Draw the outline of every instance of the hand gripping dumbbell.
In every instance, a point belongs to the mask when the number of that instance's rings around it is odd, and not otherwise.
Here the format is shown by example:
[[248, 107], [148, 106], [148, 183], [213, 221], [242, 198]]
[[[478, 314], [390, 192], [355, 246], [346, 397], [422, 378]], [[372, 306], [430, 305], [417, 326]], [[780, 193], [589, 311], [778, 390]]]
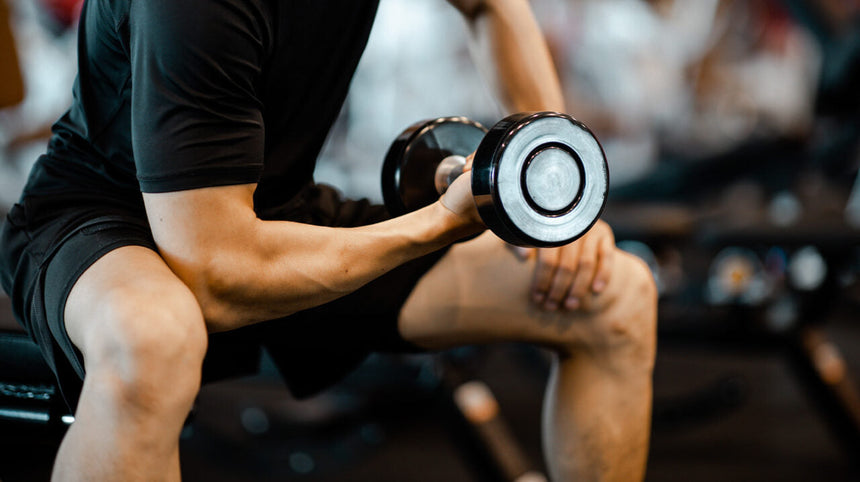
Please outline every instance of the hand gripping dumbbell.
[[589, 129], [568, 115], [551, 112], [513, 114], [488, 130], [479, 124], [463, 117], [448, 117], [419, 122], [406, 129], [392, 144], [385, 158], [382, 173], [382, 191], [386, 207], [392, 216], [398, 216], [433, 203], [463, 171], [466, 156], [474, 152], [471, 183], [473, 196], [483, 222], [498, 236], [509, 243], [521, 246], [548, 247], [568, 244], [586, 233], [598, 219], [606, 203], [608, 188], [608, 168], [602, 147]]

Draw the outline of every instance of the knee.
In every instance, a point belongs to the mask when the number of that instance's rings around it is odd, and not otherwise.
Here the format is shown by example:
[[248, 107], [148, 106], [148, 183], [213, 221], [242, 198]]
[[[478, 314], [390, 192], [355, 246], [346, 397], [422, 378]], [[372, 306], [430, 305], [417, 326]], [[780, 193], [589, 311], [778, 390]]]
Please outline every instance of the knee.
[[641, 349], [643, 355], [652, 361], [656, 353], [656, 340], [658, 293], [657, 287], [653, 274], [647, 264], [638, 257], [623, 252], [619, 252], [626, 273], [625, 280], [627, 284], [627, 290], [615, 301], [620, 307], [619, 312], [624, 313], [623, 317], [634, 321], [628, 326], [624, 326], [620, 328], [634, 345]]
[[118, 288], [103, 295], [95, 315], [98, 319], [87, 334], [85, 356], [86, 377], [100, 378], [109, 385], [110, 390], [124, 401], [146, 408], [156, 409], [178, 405], [190, 407], [199, 388], [202, 363], [207, 348], [208, 336], [200, 308], [191, 294], [178, 291], [156, 293]]
[[658, 296], [657, 286], [652, 272], [646, 263], [638, 257], [618, 249], [616, 253], [617, 265], [615, 272], [616, 290], [611, 295], [611, 303], [629, 311], [652, 312], [656, 315]]
[[606, 290], [596, 297], [589, 313], [586, 332], [576, 340], [576, 348], [584, 349], [601, 356], [607, 357], [637, 369], [646, 369], [650, 374], [656, 354], [657, 302], [658, 297], [656, 285], [651, 271], [641, 259], [618, 249], [612, 276]]

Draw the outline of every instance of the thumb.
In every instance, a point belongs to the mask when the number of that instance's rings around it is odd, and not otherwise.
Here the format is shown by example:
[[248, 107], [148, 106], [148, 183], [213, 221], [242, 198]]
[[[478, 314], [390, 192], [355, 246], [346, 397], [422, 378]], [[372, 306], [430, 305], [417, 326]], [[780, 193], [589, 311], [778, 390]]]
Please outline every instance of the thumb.
[[465, 157], [465, 164], [463, 168], [463, 172], [471, 171], [475, 155], [475, 152], [472, 152], [472, 153]]

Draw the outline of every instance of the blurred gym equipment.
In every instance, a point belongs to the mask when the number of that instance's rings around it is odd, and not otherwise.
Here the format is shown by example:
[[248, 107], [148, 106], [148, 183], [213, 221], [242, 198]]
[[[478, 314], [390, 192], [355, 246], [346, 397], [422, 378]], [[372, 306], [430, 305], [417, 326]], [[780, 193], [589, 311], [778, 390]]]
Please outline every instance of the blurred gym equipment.
[[[855, 377], [848, 369], [837, 340], [830, 340], [824, 328], [839, 303], [860, 303], [852, 291], [860, 277], [860, 228], [846, 221], [845, 208], [849, 195], [843, 187], [828, 182], [825, 177], [809, 173], [797, 179], [795, 190], [768, 195], [763, 185], [748, 181], [734, 183], [719, 195], [698, 204], [610, 203], [604, 218], [614, 227], [619, 246], [641, 256], [651, 267], [661, 292], [659, 313], [661, 341], [677, 340], [682, 343], [717, 349], [745, 347], [751, 350], [782, 352], [797, 380], [835, 436], [851, 455], [860, 452], [860, 391]], [[688, 406], [691, 411], [710, 405], [720, 394], [715, 392], [710, 401], [698, 397], [700, 407]], [[730, 390], [738, 396], [745, 388], [732, 378]], [[661, 407], [655, 404], [655, 417], [660, 417]], [[672, 416], [678, 416], [679, 407], [672, 407]], [[735, 396], [726, 403], [738, 404]]]

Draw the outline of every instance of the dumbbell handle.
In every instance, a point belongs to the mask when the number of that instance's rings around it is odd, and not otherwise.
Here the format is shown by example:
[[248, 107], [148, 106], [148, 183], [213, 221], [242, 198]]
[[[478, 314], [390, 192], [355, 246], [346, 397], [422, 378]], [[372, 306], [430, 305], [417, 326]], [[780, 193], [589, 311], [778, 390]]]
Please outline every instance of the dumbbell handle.
[[440, 195], [444, 194], [447, 189], [454, 181], [458, 177], [463, 174], [466, 161], [465, 157], [458, 155], [450, 155], [442, 160], [436, 169], [434, 179], [435, 188]]

